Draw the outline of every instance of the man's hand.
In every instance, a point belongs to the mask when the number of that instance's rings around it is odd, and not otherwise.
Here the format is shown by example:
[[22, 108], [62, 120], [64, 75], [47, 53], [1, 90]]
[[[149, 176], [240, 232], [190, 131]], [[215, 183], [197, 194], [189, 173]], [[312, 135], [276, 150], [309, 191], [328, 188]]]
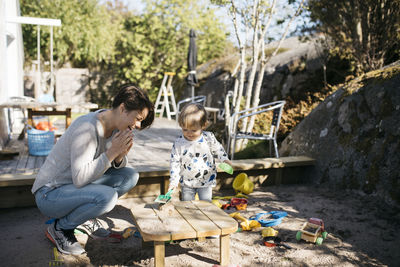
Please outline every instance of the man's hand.
[[118, 166], [122, 163], [124, 156], [128, 155], [127, 154], [130, 150], [133, 144], [133, 143], [131, 144], [130, 145], [127, 150], [123, 152], [114, 159], [114, 161]]
[[113, 136], [112, 141], [111, 147], [107, 150], [106, 154], [109, 160], [112, 161], [114, 160], [117, 164], [121, 162], [124, 156], [127, 155], [133, 144], [133, 134], [131, 130], [130, 129], [126, 129], [126, 130], [117, 133]]

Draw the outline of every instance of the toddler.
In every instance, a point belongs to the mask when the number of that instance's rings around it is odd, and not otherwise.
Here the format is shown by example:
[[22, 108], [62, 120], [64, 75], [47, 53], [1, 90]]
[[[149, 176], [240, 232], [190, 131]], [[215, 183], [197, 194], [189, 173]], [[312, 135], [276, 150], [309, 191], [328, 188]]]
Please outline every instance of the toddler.
[[216, 139], [212, 132], [203, 131], [207, 125], [207, 115], [206, 111], [202, 105], [198, 103], [191, 103], [184, 106], [178, 118], [179, 125], [182, 129], [182, 135], [177, 138], [173, 145], [171, 154], [170, 167], [170, 182], [169, 189], [175, 189], [181, 183], [182, 195], [182, 201], [194, 200], [196, 193], [198, 194], [200, 200], [204, 200], [211, 201], [212, 195], [212, 189], [216, 184], [216, 176], [217, 174], [215, 160], [231, 164], [223, 147]]

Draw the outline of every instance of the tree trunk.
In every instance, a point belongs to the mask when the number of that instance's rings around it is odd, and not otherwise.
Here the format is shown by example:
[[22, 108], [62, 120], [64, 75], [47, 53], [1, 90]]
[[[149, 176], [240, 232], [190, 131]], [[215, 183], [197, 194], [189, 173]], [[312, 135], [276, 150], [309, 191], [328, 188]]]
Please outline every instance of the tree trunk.
[[[253, 17], [255, 18], [253, 31], [253, 52], [252, 59], [253, 57], [253, 62], [250, 74], [248, 80], [246, 91], [246, 98], [245, 109], [249, 109], [251, 106], [251, 102], [253, 95], [254, 85], [254, 81], [257, 73], [257, 69], [259, 64], [260, 49], [265, 58], [265, 41], [264, 41], [266, 33], [270, 25], [276, 4], [276, 0], [274, 0], [271, 5], [271, 9], [269, 10], [260, 11], [259, 2], [257, 8], [253, 10]], [[247, 132], [246, 130], [248, 127], [248, 119], [247, 117], [242, 120], [241, 131], [243, 132]], [[241, 150], [247, 145], [248, 141], [247, 139], [238, 141], [238, 149]], [[267, 16], [268, 13], [268, 18], [266, 23], [262, 23]]]
[[[261, 63], [260, 70], [258, 74], [256, 86], [253, 97], [252, 106], [253, 108], [259, 106], [261, 88], [266, 66], [269, 61], [272, 57], [276, 55], [280, 48], [284, 39], [285, 39], [288, 32], [290, 26], [294, 19], [294, 18], [298, 16], [302, 8], [304, 1], [305, 0], [302, 0], [295, 14], [288, 23], [284, 32], [282, 35], [277, 47], [276, 48], [272, 54], [267, 58], [265, 58], [265, 53], [262, 53], [262, 58]], [[255, 116], [252, 116], [248, 125], [247, 128], [246, 132], [252, 132], [254, 125], [255, 120]], [[262, 51], [264, 51], [264, 45], [263, 43], [263, 47]]]

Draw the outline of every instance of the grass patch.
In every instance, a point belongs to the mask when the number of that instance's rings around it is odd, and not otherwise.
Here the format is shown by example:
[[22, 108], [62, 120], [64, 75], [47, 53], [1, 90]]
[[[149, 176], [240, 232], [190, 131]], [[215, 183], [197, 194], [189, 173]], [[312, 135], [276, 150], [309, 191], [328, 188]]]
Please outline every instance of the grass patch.
[[[273, 48], [268, 48], [264, 50], [266, 57], [268, 57], [272, 55], [272, 54], [276, 49], [276, 47], [271, 47]], [[287, 51], [291, 49], [281, 47], [281, 48], [278, 49], [277, 54], [279, 54]]]
[[[235, 153], [234, 158], [237, 159], [248, 159], [263, 158], [271, 157], [275, 156], [270, 154], [270, 142], [265, 140], [249, 140], [249, 141], [245, 149]], [[273, 146], [272, 149], [272, 153], [274, 153], [273, 150]]]
[[[53, 122], [59, 120], [65, 120], [65, 116], [59, 115], [53, 115], [49, 116], [50, 123], [51, 122]], [[72, 112], [71, 115], [71, 120], [73, 121], [77, 118], [83, 115], [88, 114], [86, 113], [76, 113]]]
[[72, 113], [71, 116], [72, 121], [79, 117], [83, 115], [86, 115], [88, 113]]

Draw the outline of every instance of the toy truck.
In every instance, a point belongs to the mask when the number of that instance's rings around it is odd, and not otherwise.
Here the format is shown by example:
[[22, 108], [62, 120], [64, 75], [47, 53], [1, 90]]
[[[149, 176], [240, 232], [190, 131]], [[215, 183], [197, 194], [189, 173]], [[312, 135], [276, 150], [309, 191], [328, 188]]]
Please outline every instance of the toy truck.
[[310, 242], [314, 243], [318, 245], [321, 245], [323, 241], [327, 237], [328, 233], [325, 231], [324, 227], [324, 223], [322, 219], [316, 218], [309, 218], [309, 220], [303, 224], [303, 225], [296, 235], [296, 239], [299, 241], [302, 239], [308, 242]]

